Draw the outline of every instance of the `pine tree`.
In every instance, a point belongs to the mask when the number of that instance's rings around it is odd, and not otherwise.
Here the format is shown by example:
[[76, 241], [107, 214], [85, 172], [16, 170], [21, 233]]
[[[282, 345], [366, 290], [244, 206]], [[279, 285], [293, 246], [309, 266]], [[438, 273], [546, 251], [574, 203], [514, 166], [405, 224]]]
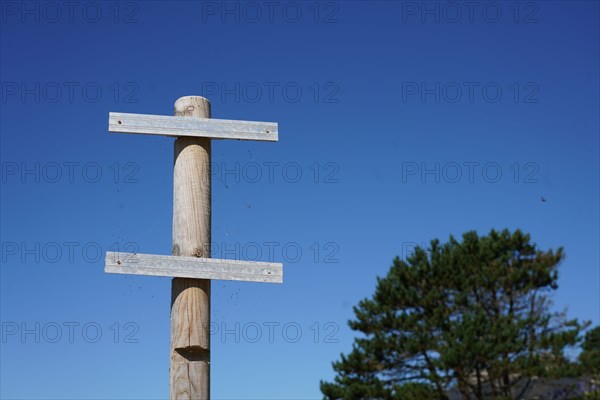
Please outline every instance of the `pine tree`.
[[464, 233], [462, 243], [451, 237], [448, 243], [442, 244], [437, 240], [432, 241], [428, 250], [419, 247], [405, 262], [397, 257], [386, 277], [378, 279], [373, 298], [361, 300], [354, 308], [356, 319], [349, 321], [350, 328], [361, 333], [353, 345], [352, 351], [333, 364], [336, 375], [334, 382], [321, 382], [321, 390], [327, 399], [447, 399], [448, 390], [458, 391], [466, 399], [520, 399], [527, 390], [528, 384], [533, 377], [548, 376], [564, 365], [563, 351], [566, 346], [575, 345], [584, 326], [576, 320], [567, 320], [565, 314], [551, 312], [549, 294], [557, 288], [557, 268], [564, 256], [563, 249], [540, 251], [527, 235], [518, 230], [514, 232], [492, 230], [489, 235], [480, 237], [474, 232]]
[[600, 326], [597, 326], [586, 333], [582, 346], [581, 345], [582, 351], [579, 356], [579, 360], [582, 370], [582, 375], [592, 375], [595, 379], [600, 380]]

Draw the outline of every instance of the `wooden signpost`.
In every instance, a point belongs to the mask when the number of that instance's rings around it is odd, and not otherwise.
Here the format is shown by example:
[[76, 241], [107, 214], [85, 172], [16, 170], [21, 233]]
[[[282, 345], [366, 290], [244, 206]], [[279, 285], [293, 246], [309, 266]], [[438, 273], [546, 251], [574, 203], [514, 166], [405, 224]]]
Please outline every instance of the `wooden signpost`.
[[172, 281], [170, 359], [170, 399], [184, 400], [210, 399], [210, 292], [212, 279], [278, 283], [283, 282], [283, 267], [281, 263], [210, 259], [211, 229], [211, 190], [210, 177], [211, 139], [227, 139], [278, 141], [278, 127], [276, 123], [210, 119], [210, 102], [201, 96], [186, 96], [175, 101], [175, 117], [119, 113], [109, 113], [109, 132], [176, 136], [174, 168], [172, 256], [107, 252], [105, 272], [114, 273], [175, 277]]

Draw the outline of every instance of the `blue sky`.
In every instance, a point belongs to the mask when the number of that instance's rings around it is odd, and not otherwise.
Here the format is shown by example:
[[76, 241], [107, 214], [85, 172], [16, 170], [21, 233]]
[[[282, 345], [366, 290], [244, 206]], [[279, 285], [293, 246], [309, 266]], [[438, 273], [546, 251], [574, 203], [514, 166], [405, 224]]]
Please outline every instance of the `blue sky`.
[[2, 93], [0, 119], [2, 160], [0, 306], [2, 326], [0, 396], [7, 399], [76, 398], [162, 399], [168, 397], [170, 279], [104, 274], [102, 252], [125, 248], [152, 254], [171, 253], [173, 138], [107, 134], [109, 111], [172, 115], [174, 100], [185, 95], [204, 95], [211, 100], [213, 117], [279, 122], [279, 143], [214, 141], [213, 146], [213, 256], [284, 262], [284, 285], [214, 281], [212, 288], [212, 396], [216, 399], [275, 398], [320, 398], [318, 380], [333, 378], [331, 363], [351, 348], [353, 333], [346, 324], [357, 301], [373, 293], [376, 277], [386, 273], [394, 256], [406, 256], [415, 245], [476, 229], [483, 235], [493, 228], [523, 229], [543, 249], [564, 246], [567, 256], [560, 268], [559, 289], [554, 296], [554, 308], [580, 319], [600, 323], [599, 186], [599, 3], [594, 1], [482, 2], [469, 7], [459, 2], [172, 2], [160, 1], [51, 3], [2, 1], [0, 35]]

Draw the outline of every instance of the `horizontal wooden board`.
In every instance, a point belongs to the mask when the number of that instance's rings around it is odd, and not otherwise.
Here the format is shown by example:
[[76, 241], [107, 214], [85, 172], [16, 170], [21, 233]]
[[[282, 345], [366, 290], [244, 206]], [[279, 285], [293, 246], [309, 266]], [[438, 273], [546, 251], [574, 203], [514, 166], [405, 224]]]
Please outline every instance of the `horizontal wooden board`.
[[118, 252], [107, 252], [105, 262], [105, 272], [110, 273], [176, 277], [202, 279], [249, 281], [254, 282], [283, 283], [283, 267], [282, 263], [262, 262], [228, 260], [204, 258], [157, 255]]
[[109, 132], [120, 133], [145, 134], [181, 137], [181, 136], [204, 137], [215, 139], [234, 139], [243, 140], [278, 141], [278, 124], [270, 122], [258, 122], [188, 117], [119, 113], [110, 112], [109, 117]]

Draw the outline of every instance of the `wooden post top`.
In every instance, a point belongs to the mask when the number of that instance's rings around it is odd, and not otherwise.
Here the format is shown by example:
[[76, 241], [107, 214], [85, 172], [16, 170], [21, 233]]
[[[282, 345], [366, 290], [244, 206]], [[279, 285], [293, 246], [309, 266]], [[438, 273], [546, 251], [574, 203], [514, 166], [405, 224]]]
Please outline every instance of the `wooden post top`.
[[177, 99], [174, 106], [174, 112], [175, 116], [195, 117], [200, 118], [206, 118], [207, 115], [209, 119], [211, 115], [211, 106], [210, 102], [207, 98], [200, 96], [191, 96], [184, 96]]

